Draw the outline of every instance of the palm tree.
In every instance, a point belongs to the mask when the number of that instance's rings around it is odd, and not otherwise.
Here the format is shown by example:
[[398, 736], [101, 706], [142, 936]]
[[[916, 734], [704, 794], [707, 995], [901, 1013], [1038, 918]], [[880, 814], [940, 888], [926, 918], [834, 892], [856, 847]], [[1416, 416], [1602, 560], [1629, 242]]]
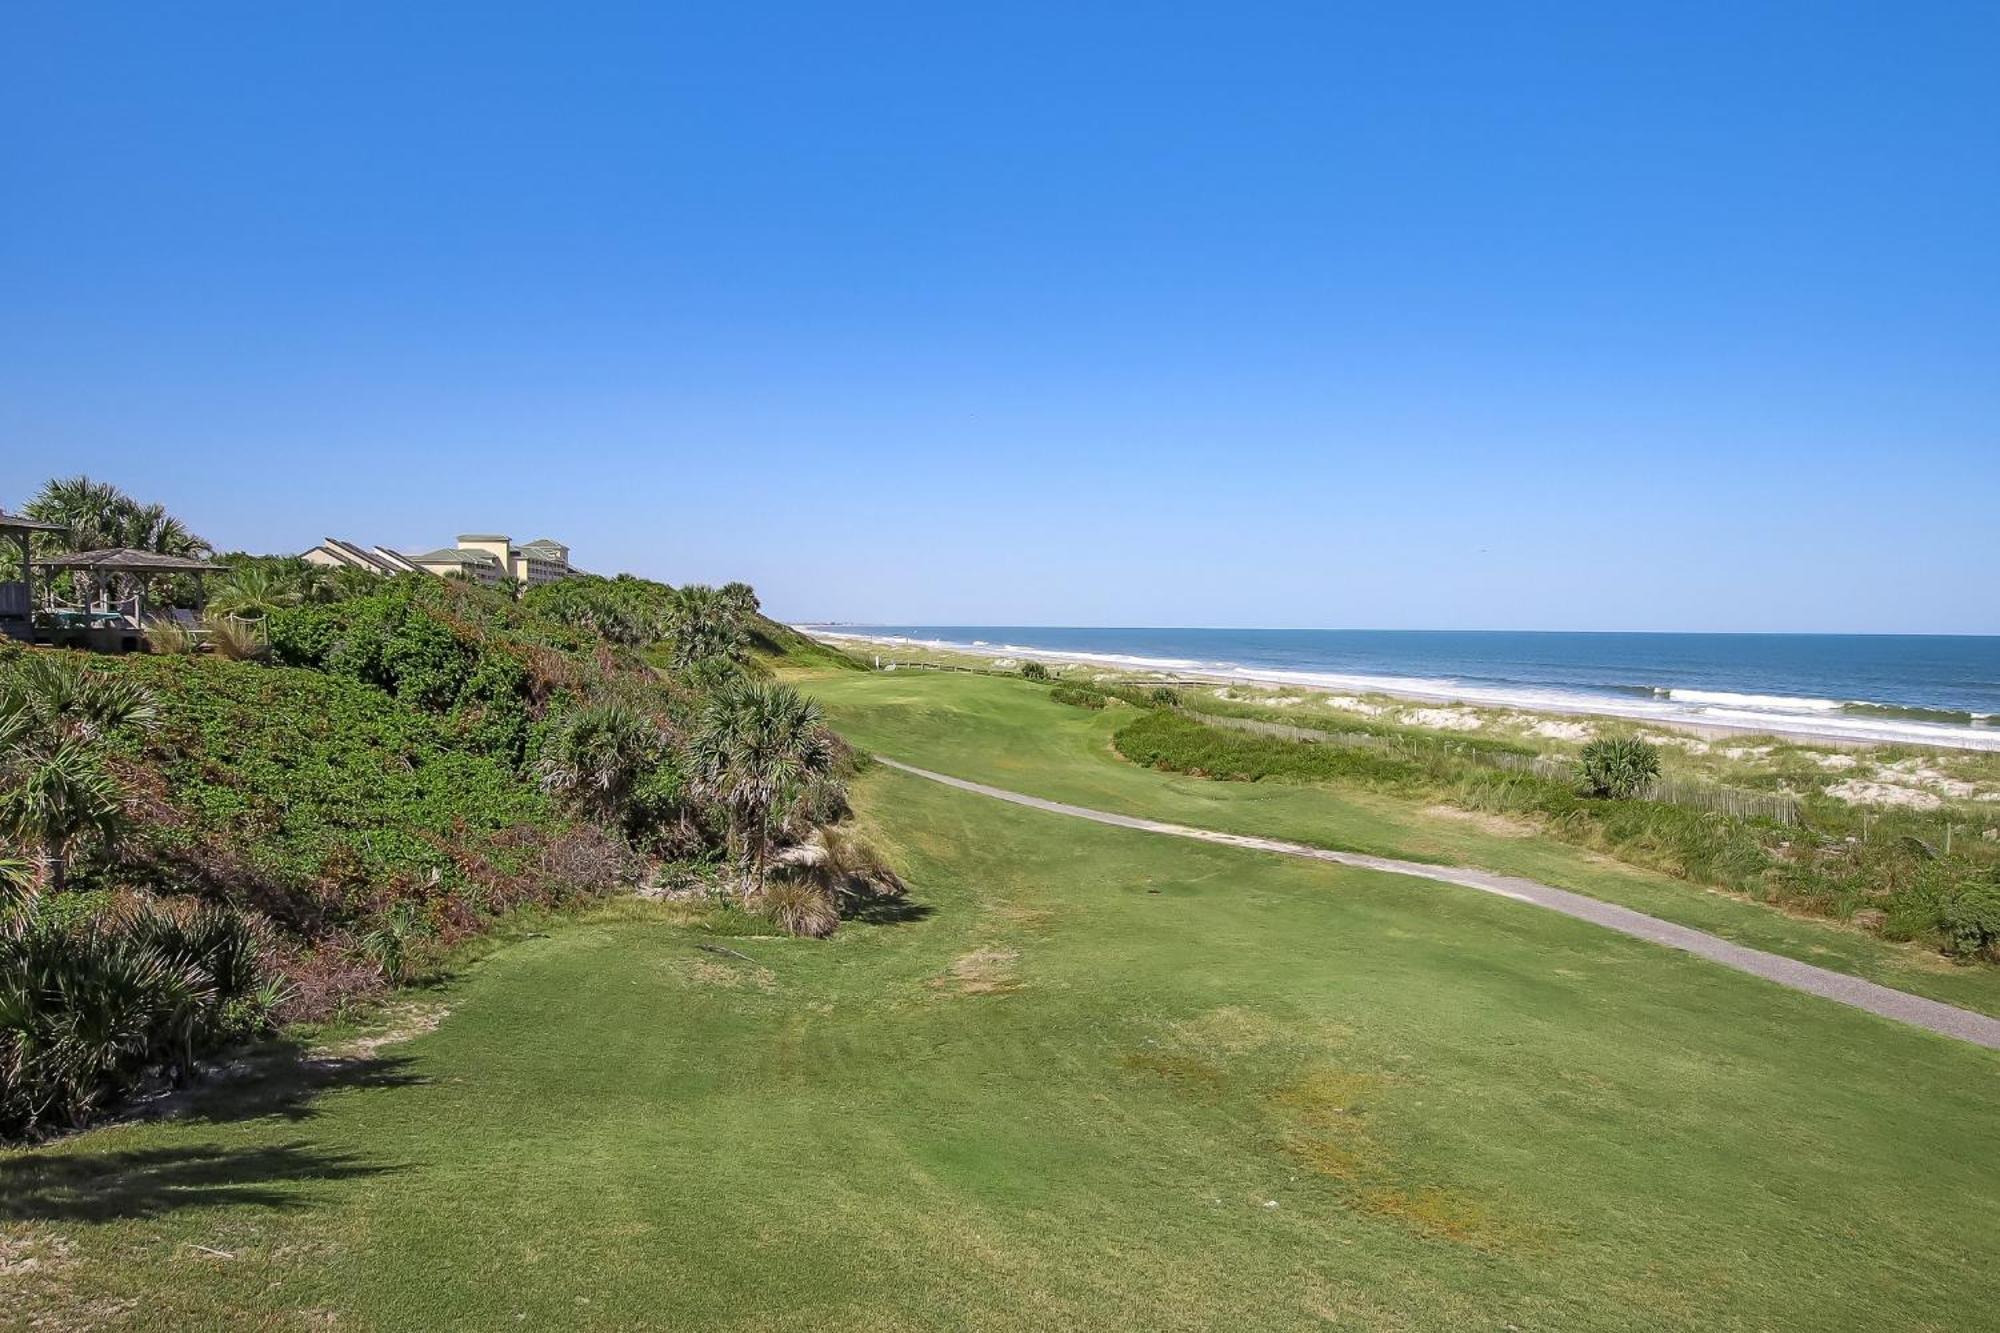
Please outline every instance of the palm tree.
[[192, 557], [205, 556], [211, 549], [210, 544], [187, 528], [184, 522], [157, 503], [141, 504], [128, 499], [119, 512], [117, 530], [119, 540], [113, 544], [156, 553]]
[[61, 550], [81, 551], [125, 547], [165, 554], [200, 557], [213, 549], [160, 503], [141, 504], [116, 486], [80, 475], [50, 480], [22, 510], [28, 517], [64, 525], [68, 530], [67, 541], [60, 541]]
[[88, 671], [67, 658], [37, 654], [15, 664], [0, 685], [0, 832], [38, 852], [44, 881], [57, 893], [66, 886], [68, 867], [77, 846], [93, 838], [108, 845], [122, 833], [125, 821], [122, 789], [101, 763], [102, 741], [117, 730], [148, 725], [157, 715], [150, 695], [135, 684]]
[[243, 619], [262, 620], [273, 611], [299, 604], [303, 595], [290, 581], [263, 564], [248, 564], [237, 567], [209, 598], [209, 609]]
[[41, 521], [62, 524], [67, 530], [67, 540], [56, 539], [60, 549], [72, 550], [102, 549], [120, 544], [111, 536], [119, 526], [118, 517], [121, 505], [131, 502], [116, 486], [79, 476], [49, 480], [22, 510], [26, 516]]
[[726, 686], [705, 708], [691, 746], [695, 780], [700, 788], [723, 804], [729, 819], [731, 850], [744, 869], [743, 891], [746, 898], [762, 890], [774, 833], [793, 805], [816, 783], [831, 778], [837, 761], [837, 747], [817, 705], [787, 685], [749, 681]]

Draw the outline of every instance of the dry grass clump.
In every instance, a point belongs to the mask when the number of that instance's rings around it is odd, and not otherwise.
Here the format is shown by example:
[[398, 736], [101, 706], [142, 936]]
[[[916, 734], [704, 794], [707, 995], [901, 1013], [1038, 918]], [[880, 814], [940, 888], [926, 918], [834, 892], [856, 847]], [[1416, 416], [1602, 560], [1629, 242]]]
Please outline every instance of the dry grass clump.
[[143, 633], [147, 649], [156, 654], [176, 656], [191, 656], [199, 651], [199, 642], [194, 632], [179, 621], [166, 617], [152, 617], [147, 622]]
[[751, 904], [787, 934], [820, 938], [832, 934], [844, 917], [855, 916], [904, 897], [907, 887], [877, 850], [849, 832], [830, 825], [817, 828], [808, 840], [781, 852], [773, 860], [773, 875]]
[[840, 913], [831, 895], [822, 885], [803, 879], [774, 879], [766, 884], [755, 899], [755, 906], [786, 934], [799, 937], [824, 938], [834, 933], [840, 922]]

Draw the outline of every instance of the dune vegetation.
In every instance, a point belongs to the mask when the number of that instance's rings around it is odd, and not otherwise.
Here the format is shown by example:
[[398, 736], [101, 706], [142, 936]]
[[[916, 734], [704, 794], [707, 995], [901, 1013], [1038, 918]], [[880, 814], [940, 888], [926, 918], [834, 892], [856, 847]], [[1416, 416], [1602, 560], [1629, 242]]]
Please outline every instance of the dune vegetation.
[[[551, 907], [633, 888], [724, 896], [783, 925], [824, 934], [865, 897], [896, 892], [894, 873], [837, 831], [856, 761], [808, 700], [770, 678], [766, 661], [790, 652], [819, 667], [841, 659], [760, 616], [753, 590], [583, 577], [527, 589], [483, 588], [450, 579], [336, 576], [294, 559], [235, 557], [214, 593], [228, 634], [161, 630], [149, 654], [110, 658], [0, 644], [0, 1024], [0, 1137], [73, 1129], [149, 1082], [187, 1083], [216, 1050], [287, 1024], [333, 1020], [354, 1004], [429, 973], [455, 949], [513, 911]], [[155, 537], [186, 551], [207, 549], [182, 524], [81, 477], [45, 487], [37, 512], [68, 515], [79, 543]], [[162, 579], [159, 603], [193, 592]]]

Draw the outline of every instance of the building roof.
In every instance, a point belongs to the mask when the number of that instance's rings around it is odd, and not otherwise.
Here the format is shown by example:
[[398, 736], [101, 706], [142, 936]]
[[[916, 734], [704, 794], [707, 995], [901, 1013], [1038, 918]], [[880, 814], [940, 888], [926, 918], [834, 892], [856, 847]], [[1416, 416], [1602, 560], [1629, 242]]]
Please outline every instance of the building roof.
[[15, 514], [9, 514], [0, 509], [0, 530], [27, 532], [68, 532], [67, 525], [36, 520]]
[[457, 538], [458, 542], [477, 541], [511, 542], [510, 538], [503, 534], [474, 534], [460, 534]]
[[428, 553], [406, 557], [412, 562], [418, 564], [455, 563], [463, 565], [480, 563], [496, 565], [501, 563], [493, 553], [481, 550], [461, 548], [442, 548]]
[[99, 550], [68, 553], [35, 560], [33, 564], [45, 568], [94, 570], [108, 572], [159, 573], [184, 572], [227, 572], [228, 567], [208, 561], [128, 548], [108, 548]]
[[385, 546], [378, 545], [373, 548], [373, 553], [384, 566], [393, 574], [420, 572], [419, 568], [410, 558], [399, 552]]
[[404, 572], [376, 554], [363, 549], [357, 545], [334, 537], [326, 537], [322, 544], [337, 555], [345, 557], [352, 566], [373, 572], [390, 574]]
[[521, 550], [534, 550], [547, 552], [560, 555], [568, 550], [567, 546], [548, 538], [540, 538], [523, 544]]

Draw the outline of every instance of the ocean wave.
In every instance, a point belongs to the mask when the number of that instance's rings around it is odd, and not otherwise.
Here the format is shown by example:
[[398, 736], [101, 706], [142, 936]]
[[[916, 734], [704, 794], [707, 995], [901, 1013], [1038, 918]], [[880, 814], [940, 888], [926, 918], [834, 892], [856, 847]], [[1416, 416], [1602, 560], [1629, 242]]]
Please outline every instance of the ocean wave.
[[1757, 709], [1778, 712], [1838, 712], [1846, 706], [1842, 701], [1819, 698], [1693, 689], [1675, 687], [1664, 689], [1664, 696], [1676, 703]]

